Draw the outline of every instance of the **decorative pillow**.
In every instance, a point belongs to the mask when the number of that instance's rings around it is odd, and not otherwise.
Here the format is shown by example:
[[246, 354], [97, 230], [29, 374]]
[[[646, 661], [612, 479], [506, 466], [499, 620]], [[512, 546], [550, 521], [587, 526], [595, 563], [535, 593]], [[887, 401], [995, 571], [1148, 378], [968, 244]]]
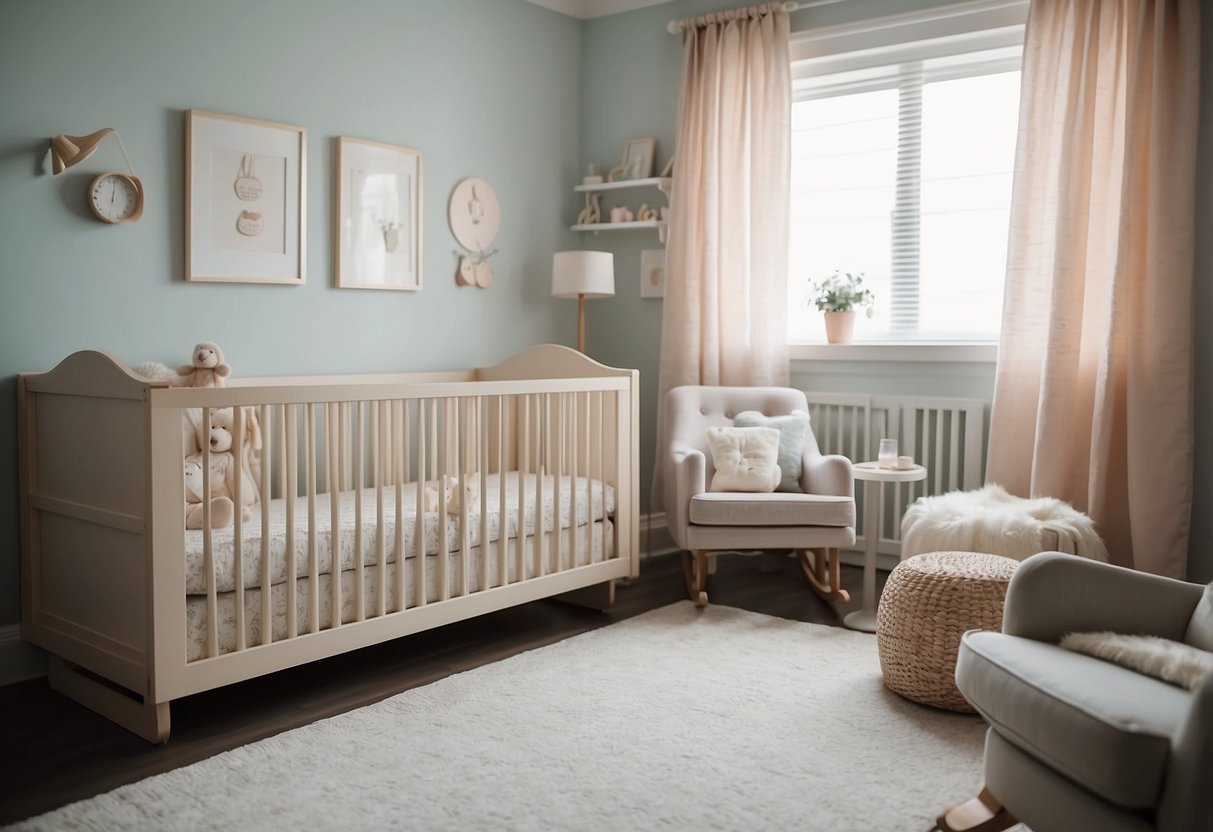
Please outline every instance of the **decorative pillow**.
[[783, 492], [801, 492], [800, 482], [804, 440], [809, 423], [809, 413], [795, 409], [791, 414], [768, 417], [758, 411], [747, 411], [737, 414], [734, 420], [735, 427], [764, 427], [778, 429], [780, 436], [777, 463], [781, 472], [781, 478], [776, 490]]
[[1213, 671], [1213, 654], [1195, 647], [1154, 636], [1142, 635], [1127, 635], [1108, 632], [1068, 633], [1059, 644], [1063, 648], [1093, 656], [1149, 676], [1192, 690], [1199, 686]]
[[777, 461], [780, 433], [773, 428], [749, 427], [708, 428], [707, 434], [715, 472], [709, 490], [716, 492], [771, 492], [779, 482], [781, 474]]

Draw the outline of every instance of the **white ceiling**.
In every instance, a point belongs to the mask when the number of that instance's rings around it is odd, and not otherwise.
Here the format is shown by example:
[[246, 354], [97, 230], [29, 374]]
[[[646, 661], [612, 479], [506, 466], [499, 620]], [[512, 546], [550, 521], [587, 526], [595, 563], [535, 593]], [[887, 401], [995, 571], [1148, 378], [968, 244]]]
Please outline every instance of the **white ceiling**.
[[530, 0], [528, 1], [566, 15], [580, 19], [599, 17], [666, 3], [671, 0]]

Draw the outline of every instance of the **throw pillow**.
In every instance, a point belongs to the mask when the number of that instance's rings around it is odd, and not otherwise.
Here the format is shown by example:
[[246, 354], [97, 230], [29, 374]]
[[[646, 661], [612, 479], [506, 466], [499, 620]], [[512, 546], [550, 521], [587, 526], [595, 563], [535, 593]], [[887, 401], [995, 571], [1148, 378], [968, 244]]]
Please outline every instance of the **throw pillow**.
[[780, 431], [770, 428], [753, 427], [749, 428], [725, 427], [707, 429], [708, 440], [715, 472], [709, 490], [716, 492], [772, 492], [780, 480], [780, 470], [777, 464]]
[[767, 416], [758, 411], [747, 411], [737, 414], [733, 424], [738, 427], [765, 427], [777, 429], [780, 435], [777, 463], [781, 472], [781, 478], [776, 490], [783, 492], [801, 492], [800, 482], [804, 440], [809, 424], [809, 413], [796, 409], [791, 414], [779, 416]]

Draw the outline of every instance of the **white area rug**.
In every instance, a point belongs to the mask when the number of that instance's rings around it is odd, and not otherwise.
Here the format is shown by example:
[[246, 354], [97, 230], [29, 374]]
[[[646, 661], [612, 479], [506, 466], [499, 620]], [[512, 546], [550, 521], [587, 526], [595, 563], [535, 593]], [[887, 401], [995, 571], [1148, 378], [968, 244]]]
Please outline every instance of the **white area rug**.
[[981, 720], [915, 705], [882, 688], [874, 636], [715, 606], [700, 611], [684, 602], [394, 696], [378, 704], [298, 729], [31, 819], [15, 829], [144, 830], [212, 829], [639, 830], [928, 830], [941, 807], [974, 796], [981, 785]]

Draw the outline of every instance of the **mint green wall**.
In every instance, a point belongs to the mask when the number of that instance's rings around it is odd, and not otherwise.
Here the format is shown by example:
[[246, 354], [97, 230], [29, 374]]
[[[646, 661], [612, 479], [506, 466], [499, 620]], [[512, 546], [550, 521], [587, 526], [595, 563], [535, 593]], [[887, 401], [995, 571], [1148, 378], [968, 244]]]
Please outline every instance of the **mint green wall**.
[[[491, 363], [530, 343], [573, 340], [574, 320], [566, 304], [549, 298], [550, 254], [579, 242], [566, 228], [575, 203], [568, 186], [579, 170], [581, 23], [521, 0], [289, 0], [170, 2], [160, 0], [5, 0], [0, 5], [0, 287], [0, 627], [19, 620], [15, 447], [15, 373], [48, 369], [72, 350], [103, 347], [127, 359], [183, 363], [196, 340], [217, 340], [226, 350], [235, 375], [455, 368]], [[184, 109], [198, 108], [300, 125], [308, 129], [306, 286], [187, 284], [183, 281], [183, 177]], [[331, 255], [333, 137], [347, 135], [415, 147], [423, 151], [424, 290], [418, 294], [333, 289]], [[49, 138], [56, 133], [84, 134], [105, 126], [118, 128], [147, 191], [145, 216], [134, 225], [110, 227], [93, 220], [84, 203], [84, 186], [97, 171], [123, 168], [117, 144], [108, 144], [80, 166], [52, 179], [46, 159]], [[486, 291], [454, 286], [454, 243], [445, 219], [447, 197], [455, 182], [468, 175], [484, 176], [496, 189], [504, 212], [494, 286]]]
[[[593, 161], [606, 168], [618, 162], [628, 137], [656, 135], [658, 172], [674, 149], [681, 66], [681, 37], [669, 35], [665, 27], [669, 20], [738, 6], [734, 0], [680, 0], [640, 10], [587, 21], [584, 35], [583, 94], [581, 99], [582, 171]], [[642, 506], [648, 506], [648, 490], [655, 449], [654, 434], [662, 301], [639, 297], [639, 251], [660, 247], [654, 232], [632, 231], [586, 235], [581, 247], [613, 251], [616, 259], [616, 297], [589, 303], [587, 352], [606, 363], [640, 368], [642, 384]], [[792, 382], [807, 389], [832, 392], [911, 393], [990, 399], [993, 386], [993, 364], [849, 362], [793, 362]], [[793, 13], [792, 30], [834, 25], [939, 5], [939, 0], [853, 0]], [[643, 201], [665, 202], [658, 193], [627, 190], [617, 201], [635, 208]]]

